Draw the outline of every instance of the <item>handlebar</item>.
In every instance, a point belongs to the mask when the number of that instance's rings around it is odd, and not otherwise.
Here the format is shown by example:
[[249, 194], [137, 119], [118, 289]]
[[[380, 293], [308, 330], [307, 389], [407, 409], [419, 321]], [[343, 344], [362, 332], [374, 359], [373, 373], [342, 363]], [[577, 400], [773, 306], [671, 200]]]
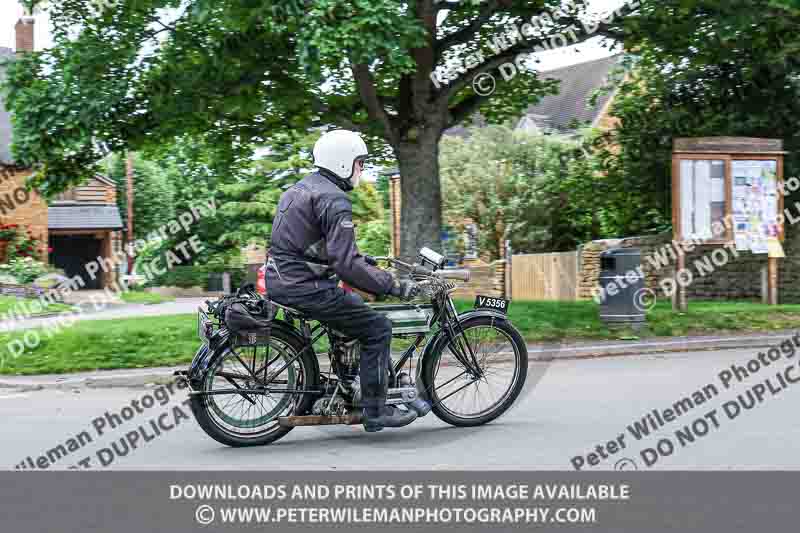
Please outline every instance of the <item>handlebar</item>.
[[442, 270], [434, 272], [433, 274], [439, 277], [446, 279], [450, 279], [462, 281], [467, 282], [470, 280], [470, 271], [463, 269], [454, 269], [450, 270]]
[[441, 270], [434, 271], [417, 264], [412, 265], [391, 257], [382, 256], [378, 257], [365, 256], [365, 260], [370, 264], [377, 267], [377, 261], [386, 261], [404, 270], [413, 276], [436, 277], [443, 279], [450, 279], [468, 282], [470, 278], [470, 271], [463, 269]]

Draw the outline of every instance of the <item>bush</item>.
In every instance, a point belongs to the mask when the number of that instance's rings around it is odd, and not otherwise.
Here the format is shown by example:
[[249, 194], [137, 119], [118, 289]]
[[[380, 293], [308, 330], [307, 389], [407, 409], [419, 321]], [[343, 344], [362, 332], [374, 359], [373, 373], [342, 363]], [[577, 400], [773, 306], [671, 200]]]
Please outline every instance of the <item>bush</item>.
[[16, 285], [20, 285], [20, 281], [15, 277], [9, 274], [5, 273], [1, 274], [0, 275], [0, 284]]
[[29, 257], [23, 258], [15, 258], [4, 264], [0, 264], [0, 274], [10, 275], [17, 279], [20, 283], [25, 284], [30, 283], [49, 271], [48, 266], [44, 263], [33, 259]]
[[207, 285], [208, 273], [203, 267], [197, 266], [176, 266], [162, 274], [154, 277], [147, 284], [151, 286], [175, 286], [185, 288], [197, 286], [204, 287]]
[[155, 277], [146, 284], [149, 286], [174, 286], [185, 288], [198, 286], [206, 290], [218, 290], [218, 287], [210, 287], [210, 285], [219, 285], [221, 288], [221, 281], [212, 282], [212, 276], [221, 274], [226, 271], [231, 274], [231, 280], [232, 288], [237, 288], [247, 279], [247, 270], [239, 267], [227, 268], [227, 269], [220, 265], [197, 265], [193, 266], [177, 266], [166, 272], [162, 275]]
[[40, 239], [33, 235], [31, 231], [27, 231], [25, 234], [19, 233], [17, 235], [9, 244], [7, 252], [7, 256], [8, 260], [12, 260], [18, 258], [24, 259], [27, 258], [37, 259], [39, 256], [39, 248], [41, 247], [41, 243]]
[[358, 240], [357, 245], [361, 253], [373, 256], [384, 256], [389, 254], [391, 239], [389, 225], [385, 220], [372, 220], [359, 225], [357, 232]]

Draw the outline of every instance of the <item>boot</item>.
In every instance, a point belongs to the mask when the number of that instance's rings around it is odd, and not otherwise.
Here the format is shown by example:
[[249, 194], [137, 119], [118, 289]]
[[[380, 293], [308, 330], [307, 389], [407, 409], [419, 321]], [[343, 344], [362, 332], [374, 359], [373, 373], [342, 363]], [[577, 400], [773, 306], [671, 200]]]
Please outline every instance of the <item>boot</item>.
[[418, 417], [423, 417], [428, 414], [431, 410], [431, 404], [419, 397], [412, 402], [406, 404], [409, 408], [417, 413]]
[[368, 432], [376, 432], [381, 430], [385, 427], [401, 427], [410, 424], [418, 417], [417, 412], [411, 409], [404, 411], [394, 406], [383, 406], [382, 408], [376, 409], [364, 409], [363, 420], [364, 429]]

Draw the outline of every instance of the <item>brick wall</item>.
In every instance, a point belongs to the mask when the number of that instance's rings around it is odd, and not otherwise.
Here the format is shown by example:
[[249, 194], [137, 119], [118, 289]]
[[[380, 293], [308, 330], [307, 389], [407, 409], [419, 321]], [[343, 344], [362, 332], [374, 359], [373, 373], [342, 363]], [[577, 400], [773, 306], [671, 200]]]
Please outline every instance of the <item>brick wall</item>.
[[[692, 282], [687, 288], [687, 297], [698, 299], [761, 299], [762, 270], [767, 264], [767, 255], [742, 251], [738, 252], [739, 258], [729, 253], [727, 262], [719, 260], [719, 266], [713, 262], [709, 262], [712, 258], [711, 253], [721, 248], [717, 246], [698, 246], [686, 255], [686, 267], [692, 274]], [[671, 242], [672, 234], [668, 233], [655, 236], [639, 237], [590, 242], [582, 248], [578, 275], [579, 291], [579, 299], [587, 299], [593, 296], [593, 288], [598, 286], [600, 267], [600, 255], [602, 251], [613, 248], [640, 248], [642, 256], [642, 265], [645, 278], [645, 286], [654, 290], [662, 298], [663, 294], [659, 284], [664, 278], [673, 278], [676, 262], [665, 246]], [[790, 279], [800, 278], [800, 256], [795, 267], [781, 284], [781, 295], [786, 294], [789, 288], [786, 282]], [[706, 264], [710, 264], [715, 271], [702, 277], [700, 273]], [[667, 263], [655, 259], [659, 253], [668, 259]], [[800, 300], [800, 289], [796, 295]]]
[[500, 297], [504, 297], [505, 291], [505, 281], [506, 263], [502, 260], [498, 260], [487, 264], [481, 261], [477, 261], [471, 264], [465, 265], [462, 268], [470, 270], [470, 281], [466, 283], [462, 282], [456, 282], [458, 289], [452, 293], [453, 297], [460, 298], [473, 298], [477, 295], [482, 295]]
[[22, 17], [15, 25], [15, 30], [16, 52], [29, 52], [34, 50], [34, 30], [35, 26], [33, 17]]
[[800, 303], [800, 225], [792, 225], [787, 222], [785, 224], [785, 240], [783, 244], [786, 258], [778, 260], [779, 268], [779, 289], [778, 293], [779, 303]]
[[23, 232], [29, 230], [41, 241], [40, 254], [42, 261], [47, 261], [48, 231], [48, 208], [46, 202], [33, 190], [29, 191], [25, 189], [25, 182], [31, 171], [14, 169], [13, 167], [1, 167], [0, 172], [0, 223], [7, 224], [18, 224]]

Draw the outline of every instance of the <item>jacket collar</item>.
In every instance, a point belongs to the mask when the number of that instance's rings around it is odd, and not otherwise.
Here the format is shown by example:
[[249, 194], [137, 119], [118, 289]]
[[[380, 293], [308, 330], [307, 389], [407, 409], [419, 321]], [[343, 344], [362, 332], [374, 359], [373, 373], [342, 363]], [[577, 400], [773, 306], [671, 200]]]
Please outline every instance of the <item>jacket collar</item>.
[[336, 185], [341, 189], [346, 192], [353, 190], [352, 185], [349, 180], [344, 180], [334, 173], [324, 168], [318, 168], [317, 173], [324, 177]]

